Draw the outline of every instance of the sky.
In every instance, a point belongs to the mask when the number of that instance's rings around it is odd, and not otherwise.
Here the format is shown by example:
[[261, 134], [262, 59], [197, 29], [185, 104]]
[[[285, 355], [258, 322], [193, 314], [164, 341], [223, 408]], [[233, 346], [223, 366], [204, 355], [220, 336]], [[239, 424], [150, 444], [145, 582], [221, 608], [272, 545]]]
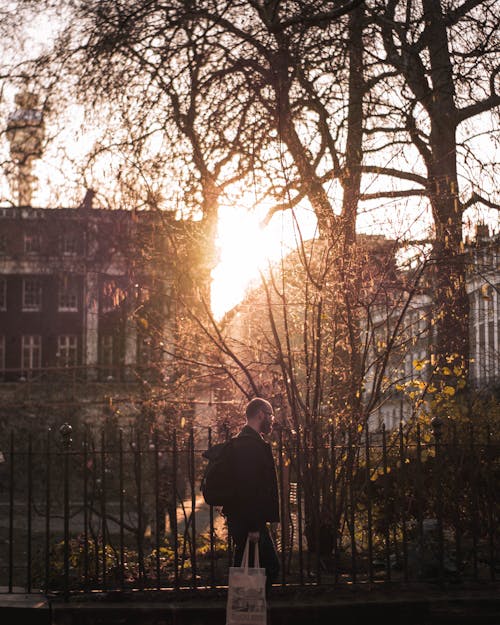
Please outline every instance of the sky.
[[312, 212], [305, 209], [299, 209], [293, 213], [289, 211], [275, 214], [267, 226], [262, 227], [263, 212], [255, 211], [250, 207], [225, 206], [220, 208], [218, 232], [216, 243], [219, 253], [219, 263], [212, 273], [212, 311], [216, 319], [220, 319], [224, 314], [242, 300], [248, 288], [259, 282], [261, 271], [265, 272], [269, 263], [277, 262], [297, 246], [298, 236], [309, 239], [316, 235], [316, 220]]
[[[219, 261], [212, 274], [212, 305], [214, 316], [219, 319], [243, 298], [248, 288], [259, 280], [259, 272], [265, 269], [268, 263], [277, 261], [296, 246], [299, 227], [301, 238], [307, 239], [316, 235], [316, 220], [312, 212], [305, 207], [275, 215], [267, 226], [262, 226], [266, 208], [252, 206], [252, 197], [243, 194], [240, 201], [220, 206], [217, 242]], [[78, 125], [83, 113], [76, 105], [66, 112], [66, 119], [61, 120], [57, 141], [48, 147], [43, 159], [37, 163], [35, 172], [39, 180], [33, 203], [42, 206], [53, 206], [63, 194], [60, 190], [68, 179], [68, 172], [58, 166], [58, 153], [62, 148], [71, 159], [77, 161], [82, 152], [93, 144], [96, 137], [91, 128], [82, 132]], [[428, 207], [417, 200], [398, 201], [385, 204], [383, 208], [372, 206], [358, 219], [358, 227], [361, 232], [383, 232], [392, 237], [407, 236], [424, 239], [429, 233], [431, 223]], [[57, 23], [48, 16], [41, 15], [37, 22], [26, 22], [30, 53], [34, 55], [52, 38], [57, 30]], [[475, 208], [465, 216], [466, 229], [468, 222], [486, 221], [492, 231], [499, 231], [498, 212]], [[12, 110], [14, 90], [8, 89], [3, 92], [2, 115]], [[0, 182], [0, 190], [5, 199], [10, 194], [4, 177]], [[76, 202], [82, 199], [85, 192], [83, 187], [71, 201]], [[494, 147], [488, 144], [488, 136], [483, 139], [486, 150]]]

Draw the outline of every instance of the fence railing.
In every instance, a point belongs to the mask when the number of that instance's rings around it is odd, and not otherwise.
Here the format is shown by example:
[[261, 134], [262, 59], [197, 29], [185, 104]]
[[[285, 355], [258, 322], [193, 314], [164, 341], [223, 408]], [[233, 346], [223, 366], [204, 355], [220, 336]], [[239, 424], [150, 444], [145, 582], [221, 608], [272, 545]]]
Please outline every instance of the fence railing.
[[[73, 591], [217, 587], [226, 584], [232, 546], [221, 513], [203, 503], [198, 484], [204, 464], [201, 451], [216, 441], [210, 430], [140, 432], [134, 429], [73, 432], [65, 425], [40, 437], [11, 435], [3, 452], [4, 461], [0, 466], [0, 588], [5, 592], [60, 592], [67, 595]], [[332, 431], [277, 432], [273, 444], [280, 488], [281, 522], [274, 531], [281, 562], [280, 584], [288, 585], [397, 582], [495, 579], [500, 563], [498, 489], [500, 471], [499, 446], [488, 429], [450, 428], [433, 432], [401, 426], [398, 431], [356, 432], [346, 435]]]

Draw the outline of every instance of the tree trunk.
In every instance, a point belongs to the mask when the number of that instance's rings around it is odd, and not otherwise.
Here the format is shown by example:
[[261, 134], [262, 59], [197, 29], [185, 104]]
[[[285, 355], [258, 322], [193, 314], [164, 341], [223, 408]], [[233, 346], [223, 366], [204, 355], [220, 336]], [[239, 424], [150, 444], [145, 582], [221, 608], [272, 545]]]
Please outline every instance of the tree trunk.
[[456, 140], [457, 112], [454, 100], [454, 84], [448, 44], [447, 32], [439, 0], [423, 0], [425, 27], [425, 38], [430, 59], [432, 87], [432, 100], [426, 104], [431, 119], [430, 144], [432, 159], [428, 163], [428, 182], [435, 227], [434, 257], [435, 261], [434, 284], [436, 344], [436, 353], [438, 364], [444, 364], [454, 356], [460, 362], [466, 363], [469, 355], [468, 340], [468, 300], [465, 288], [465, 265], [462, 252], [462, 208], [459, 200], [456, 157]]
[[331, 203], [325, 190], [322, 182], [319, 178], [309, 152], [301, 140], [296, 130], [293, 115], [290, 104], [289, 91], [291, 87], [291, 81], [288, 68], [292, 65], [292, 61], [283, 43], [282, 50], [275, 55], [273, 67], [274, 89], [276, 100], [276, 125], [280, 137], [287, 146], [289, 150], [299, 174], [300, 184], [305, 194], [308, 198], [318, 220], [318, 228], [321, 236], [327, 239], [338, 236], [337, 227], [337, 218], [333, 212]]
[[341, 292], [343, 293], [349, 345], [350, 371], [349, 403], [353, 414], [353, 422], [357, 422], [361, 397], [359, 391], [362, 382], [359, 308], [357, 304], [362, 280], [361, 269], [356, 248], [356, 223], [360, 193], [362, 154], [363, 126], [364, 71], [363, 52], [363, 36], [364, 6], [359, 4], [349, 15], [349, 83], [348, 120], [345, 166], [342, 179], [343, 191], [343, 199], [341, 219], [343, 247], [340, 260], [341, 274]]

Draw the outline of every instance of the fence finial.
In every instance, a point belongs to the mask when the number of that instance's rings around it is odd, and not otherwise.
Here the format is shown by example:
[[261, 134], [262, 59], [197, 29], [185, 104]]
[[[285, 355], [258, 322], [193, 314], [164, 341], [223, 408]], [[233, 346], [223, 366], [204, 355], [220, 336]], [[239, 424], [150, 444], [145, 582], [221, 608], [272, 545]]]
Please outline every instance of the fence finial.
[[69, 449], [73, 442], [71, 437], [72, 433], [72, 426], [66, 422], [59, 428], [59, 432], [61, 437], [63, 446], [65, 449]]
[[434, 437], [438, 440], [440, 440], [442, 433], [443, 422], [442, 419], [437, 416], [431, 420], [431, 425]]

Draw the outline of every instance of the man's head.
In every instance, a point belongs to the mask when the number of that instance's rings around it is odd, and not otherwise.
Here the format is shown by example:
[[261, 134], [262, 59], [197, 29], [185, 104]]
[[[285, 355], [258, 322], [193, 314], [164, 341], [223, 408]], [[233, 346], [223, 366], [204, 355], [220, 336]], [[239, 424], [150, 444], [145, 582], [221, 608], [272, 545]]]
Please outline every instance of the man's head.
[[274, 418], [272, 406], [267, 400], [258, 397], [251, 400], [246, 407], [246, 416], [248, 424], [260, 433], [269, 434], [272, 430]]

